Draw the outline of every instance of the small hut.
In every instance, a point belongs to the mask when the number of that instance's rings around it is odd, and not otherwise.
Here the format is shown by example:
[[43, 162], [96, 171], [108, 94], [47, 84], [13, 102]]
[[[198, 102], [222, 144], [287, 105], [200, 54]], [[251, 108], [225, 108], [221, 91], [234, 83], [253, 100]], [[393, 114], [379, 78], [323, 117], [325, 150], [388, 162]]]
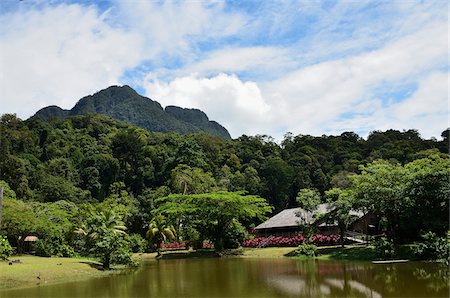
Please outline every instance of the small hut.
[[37, 236], [29, 235], [24, 238], [23, 251], [27, 253], [35, 253], [35, 244], [38, 239], [38, 237]]

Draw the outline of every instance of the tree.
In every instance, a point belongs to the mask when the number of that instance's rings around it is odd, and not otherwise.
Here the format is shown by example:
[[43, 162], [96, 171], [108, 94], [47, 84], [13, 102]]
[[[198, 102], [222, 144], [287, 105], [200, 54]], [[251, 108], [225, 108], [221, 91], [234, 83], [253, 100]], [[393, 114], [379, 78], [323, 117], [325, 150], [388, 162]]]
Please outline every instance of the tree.
[[91, 248], [91, 252], [102, 258], [102, 265], [104, 269], [110, 269], [111, 263], [126, 264], [131, 262], [131, 251], [126, 238], [127, 234], [125, 225], [119, 215], [109, 208], [108, 210], [92, 212], [87, 220], [86, 224], [78, 228], [75, 232], [77, 234], [88, 238], [88, 244]]
[[316, 210], [321, 202], [321, 200], [320, 193], [315, 189], [301, 189], [297, 194], [296, 200], [300, 207], [305, 210], [311, 212]]
[[353, 184], [353, 192], [357, 206], [364, 206], [374, 213], [380, 216], [382, 228], [386, 230], [388, 238], [393, 240], [397, 240], [399, 227], [403, 218], [407, 208], [411, 203], [410, 198], [404, 196], [405, 180], [406, 174], [404, 168], [398, 164], [392, 164], [383, 160], [378, 160], [366, 166], [360, 166], [361, 174], [351, 176], [350, 179]]
[[9, 239], [13, 239], [20, 254], [22, 252], [23, 244], [26, 236], [35, 235], [41, 238], [52, 237], [64, 237], [71, 230], [72, 226], [68, 219], [69, 217], [68, 213], [60, 208], [56, 203], [32, 203], [10, 198], [4, 198], [2, 229], [5, 232]]
[[327, 191], [325, 194], [331, 206], [332, 211], [323, 215], [322, 219], [326, 221], [336, 222], [338, 223], [340, 238], [341, 246], [344, 247], [345, 236], [349, 226], [353, 223], [356, 218], [356, 216], [350, 212], [352, 210], [353, 200], [352, 196], [351, 191], [347, 190], [343, 190], [338, 188], [334, 188]]
[[177, 193], [187, 194], [200, 193], [211, 192], [216, 185], [216, 183], [210, 172], [205, 172], [199, 168], [192, 168], [188, 165], [180, 164], [176, 168], [172, 170], [171, 185], [172, 190]]
[[161, 215], [156, 215], [153, 219], [149, 224], [148, 230], [146, 234], [146, 237], [155, 244], [157, 252], [157, 257], [161, 256], [161, 247], [162, 243], [168, 240], [175, 240], [175, 230], [173, 226], [167, 224], [165, 218]]
[[416, 160], [405, 165], [404, 167], [407, 174], [404, 191], [404, 197], [408, 197], [411, 202], [410, 208], [407, 209], [406, 219], [409, 226], [401, 231], [415, 240], [422, 234], [430, 231], [442, 237], [447, 233], [449, 225], [449, 208], [450, 186], [449, 180], [450, 174], [450, 160], [448, 156], [431, 151], [429, 156]]
[[290, 165], [285, 161], [280, 158], [272, 158], [264, 163], [262, 171], [262, 179], [264, 182], [264, 194], [268, 199], [270, 203], [274, 206], [277, 211], [286, 207], [288, 201], [289, 191], [293, 174], [293, 171]]
[[352, 192], [357, 206], [363, 206], [374, 213], [380, 216], [388, 237], [396, 242], [401, 241], [418, 239], [421, 233], [431, 231], [441, 236], [448, 230], [448, 198], [450, 194], [448, 179], [450, 172], [450, 159], [446, 156], [431, 152], [428, 157], [416, 160], [403, 166], [379, 160], [365, 166], [361, 167], [361, 174], [349, 177], [353, 184]]
[[[318, 208], [321, 202], [320, 194], [317, 189], [301, 189], [297, 194], [296, 200], [300, 207], [309, 213], [315, 212]], [[309, 223], [306, 218], [304, 218], [305, 214], [302, 212], [296, 212], [296, 216], [301, 218], [303, 223], [299, 225], [303, 231], [303, 235], [310, 241], [315, 231], [316, 233], [316, 228], [313, 223]]]
[[250, 195], [245, 195], [241, 192], [216, 192], [200, 194], [182, 195], [173, 194], [158, 200], [159, 206], [156, 212], [169, 215], [183, 215], [184, 224], [198, 230], [201, 236], [213, 242], [216, 249], [223, 250], [227, 230], [234, 221], [240, 222], [247, 221], [254, 219], [264, 220], [266, 214], [272, 210], [265, 200], [259, 197]]

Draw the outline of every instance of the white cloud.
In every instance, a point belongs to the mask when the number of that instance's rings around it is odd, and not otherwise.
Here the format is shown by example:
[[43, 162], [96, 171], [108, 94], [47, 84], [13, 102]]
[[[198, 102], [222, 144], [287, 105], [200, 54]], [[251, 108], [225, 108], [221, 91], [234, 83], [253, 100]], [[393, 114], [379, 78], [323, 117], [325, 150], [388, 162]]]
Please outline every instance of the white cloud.
[[288, 65], [291, 60], [289, 57], [289, 51], [283, 48], [269, 47], [241, 47], [239, 48], [226, 48], [211, 52], [202, 60], [191, 65], [186, 66], [185, 68], [188, 73], [196, 73], [205, 74], [221, 72], [231, 72], [250, 71], [261, 70], [270, 71], [279, 68], [283, 68]]
[[246, 133], [254, 133], [255, 126], [262, 130], [266, 130], [271, 121], [267, 118], [270, 114], [270, 107], [264, 100], [256, 83], [252, 82], [243, 82], [233, 75], [220, 74], [214, 77], [208, 78], [198, 78], [195, 74], [188, 76], [179, 78], [167, 83], [151, 80], [145, 83], [146, 95], [160, 102], [163, 106], [172, 105], [177, 105], [183, 107], [198, 108], [206, 111], [210, 119], [217, 121], [226, 127], [234, 138]]
[[57, 104], [64, 108], [71, 108], [76, 101], [81, 97], [99, 90], [107, 86], [118, 83], [118, 79], [126, 69], [135, 65], [140, 61], [141, 41], [137, 35], [124, 32], [123, 30], [111, 28], [107, 25], [94, 7], [85, 7], [78, 5], [63, 5], [48, 7], [38, 11], [21, 12], [1, 16], [0, 45], [0, 113], [13, 112], [24, 118], [29, 117], [40, 108], [50, 104]]
[[[429, 26], [420, 31], [388, 44], [383, 48], [354, 57], [329, 61], [306, 67], [286, 75], [279, 79], [261, 84], [254, 82], [242, 82], [235, 76], [221, 75], [207, 79], [194, 75], [177, 78], [169, 82], [159, 82], [156, 76], [149, 76], [144, 87], [148, 95], [166, 105], [175, 104], [185, 107], [194, 107], [202, 109], [213, 119], [225, 125], [235, 137], [243, 133], [252, 134], [268, 134], [280, 139], [284, 133], [278, 130], [281, 127], [294, 133], [309, 133], [318, 135], [331, 132], [342, 132], [342, 129], [366, 133], [371, 130], [392, 128], [407, 129], [418, 126], [425, 136], [438, 135], [445, 125], [430, 119], [446, 104], [442, 104], [445, 86], [442, 73], [425, 78], [434, 69], [439, 68], [446, 61], [448, 50], [446, 42], [446, 24], [438, 23]], [[391, 101], [378, 98], [377, 91], [397, 88], [406, 84], [419, 84], [419, 88], [410, 99], [401, 104], [395, 103], [395, 97]], [[426, 94], [433, 98], [435, 110], [427, 109], [428, 113], [423, 117], [417, 114], [425, 103]], [[213, 60], [208, 58], [198, 69], [214, 67]], [[342, 118], [343, 113], [357, 113], [353, 119]], [[239, 63], [231, 63], [230, 69], [239, 70]], [[418, 124], [419, 117], [425, 120]], [[425, 121], [431, 124], [428, 128]]]
[[402, 101], [393, 103], [387, 107], [383, 107], [378, 101], [374, 100], [363, 102], [366, 104], [372, 104], [369, 113], [362, 114], [352, 118], [340, 120], [334, 122], [334, 132], [338, 133], [348, 129], [358, 127], [367, 132], [374, 129], [379, 130], [396, 129], [400, 130], [407, 129], [418, 129], [422, 136], [427, 138], [432, 137], [439, 137], [441, 132], [449, 126], [448, 93], [448, 82], [449, 74], [445, 72], [433, 72], [421, 80], [418, 84], [418, 88], [408, 97]]
[[[149, 96], [165, 105], [176, 105], [199, 108], [228, 128], [234, 137], [243, 134], [268, 134], [280, 139], [285, 132], [318, 134], [351, 130], [362, 132], [393, 127], [399, 129], [418, 128], [425, 136], [438, 135], [442, 129], [442, 103], [446, 90], [443, 86], [446, 73], [440, 72], [448, 62], [448, 12], [441, 3], [422, 2], [412, 5], [407, 1], [375, 4], [339, 2], [335, 4], [292, 2], [262, 2], [253, 12], [226, 2], [176, 1], [127, 1], [113, 0], [102, 14], [96, 6], [39, 3], [30, 10], [10, 10], [0, 15], [0, 113], [15, 112], [26, 119], [38, 109], [53, 103], [69, 109], [81, 97], [113, 84], [136, 82], [134, 86], [142, 87]], [[386, 99], [382, 93], [413, 85], [418, 89], [401, 103]], [[125, 73], [128, 69], [135, 69], [134, 74]]]
[[[273, 82], [269, 83], [261, 88], [269, 103], [275, 103], [282, 108], [276, 109], [278, 114], [276, 118], [284, 121], [289, 130], [297, 133], [304, 132], [319, 134], [329, 131], [334, 131], [334, 127], [339, 123], [340, 114], [351, 112], [362, 112], [356, 109], [361, 103], [368, 101], [374, 105], [380, 105], [376, 98], [376, 90], [381, 86], [385, 89], [392, 88], [407, 83], [419, 82], [423, 75], [445, 63], [448, 51], [446, 39], [447, 34], [446, 25], [440, 22], [385, 46], [384, 48], [351, 58], [326, 62], [301, 69]], [[368, 118], [365, 127], [370, 130], [380, 129], [380, 122], [371, 123]], [[385, 127], [399, 127], [395, 120], [386, 123]], [[414, 115], [406, 113], [404, 117], [412, 120]], [[347, 129], [360, 131], [360, 127], [354, 126]], [[443, 127], [433, 126], [433, 130], [439, 130]], [[413, 106], [417, 106], [417, 101], [408, 103]], [[397, 113], [393, 109], [385, 112]]]
[[228, 13], [224, 11], [224, 3], [220, 2], [185, 1], [178, 2], [170, 1], [159, 2], [155, 1], [122, 1], [116, 1], [117, 8], [116, 12], [118, 15], [113, 19], [119, 22], [134, 32], [138, 32], [145, 40], [146, 58], [151, 59], [156, 58], [161, 55], [166, 55], [179, 57], [183, 60], [188, 60], [194, 58], [198, 41], [210, 41], [232, 35], [239, 31], [245, 22], [245, 18], [241, 15], [237, 13]]

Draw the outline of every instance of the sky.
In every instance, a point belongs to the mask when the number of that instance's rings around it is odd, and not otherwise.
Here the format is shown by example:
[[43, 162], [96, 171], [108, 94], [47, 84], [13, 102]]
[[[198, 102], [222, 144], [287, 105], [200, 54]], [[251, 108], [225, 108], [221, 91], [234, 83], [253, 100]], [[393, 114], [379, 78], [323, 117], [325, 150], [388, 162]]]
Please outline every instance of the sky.
[[408, 0], [370, 1], [280, 1], [160, 1], [126, 0], [72, 1], [0, 0], [0, 113], [16, 113], [19, 118], [26, 119], [45, 106], [54, 105], [70, 110], [80, 98], [112, 85], [129, 85], [139, 93], [161, 103], [163, 107], [169, 105], [201, 109], [212, 119], [225, 126], [234, 138], [243, 135], [269, 135], [280, 141], [286, 133], [318, 135], [340, 134], [352, 130], [365, 138], [371, 131], [393, 129], [402, 130], [417, 129], [423, 138], [439, 137], [449, 125], [449, 4], [445, 1], [412, 1]]

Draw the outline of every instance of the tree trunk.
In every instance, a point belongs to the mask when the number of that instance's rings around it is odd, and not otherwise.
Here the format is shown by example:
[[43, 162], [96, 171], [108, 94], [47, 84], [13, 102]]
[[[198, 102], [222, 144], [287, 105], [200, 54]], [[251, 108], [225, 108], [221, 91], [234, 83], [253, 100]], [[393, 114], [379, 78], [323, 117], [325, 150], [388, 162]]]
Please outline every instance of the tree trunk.
[[103, 258], [103, 269], [109, 270], [110, 269], [111, 255], [110, 253], [106, 254], [105, 254]]
[[345, 246], [344, 244], [345, 238], [345, 233], [346, 231], [345, 226], [341, 224], [340, 226], [339, 224], [340, 236], [340, 243], [342, 248], [346, 247]]

